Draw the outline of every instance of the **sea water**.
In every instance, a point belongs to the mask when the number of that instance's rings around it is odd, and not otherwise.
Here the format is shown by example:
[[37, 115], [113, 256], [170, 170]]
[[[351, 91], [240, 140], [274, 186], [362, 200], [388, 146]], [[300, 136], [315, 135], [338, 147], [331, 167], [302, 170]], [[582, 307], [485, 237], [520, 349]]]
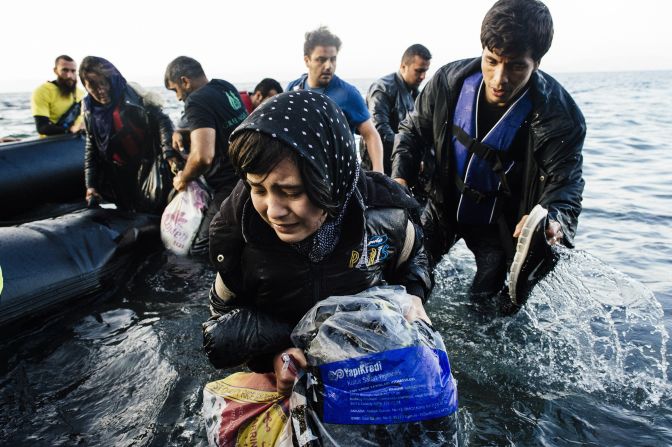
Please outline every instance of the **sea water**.
[[[427, 307], [433, 322], [443, 335], [453, 371], [458, 382], [460, 445], [643, 445], [672, 445], [672, 374], [670, 370], [672, 318], [672, 116], [672, 73], [668, 72], [557, 74], [585, 115], [589, 130], [584, 147], [585, 191], [575, 250], [560, 249], [558, 267], [534, 288], [526, 305], [511, 317], [469, 300], [467, 293], [474, 271], [473, 257], [462, 242], [457, 244], [436, 269], [437, 284]], [[201, 349], [201, 323], [208, 318], [207, 293], [215, 274], [207, 263], [160, 253], [147, 258], [132, 280], [112, 297], [69, 306], [17, 333], [4, 334], [0, 342], [0, 444], [16, 446], [100, 445], [207, 446], [200, 410], [203, 384], [233, 372], [212, 369]], [[0, 136], [26, 137], [35, 134], [27, 93], [0, 94]], [[166, 92], [168, 114], [176, 120], [181, 106]], [[365, 92], [368, 81], [357, 84]]]

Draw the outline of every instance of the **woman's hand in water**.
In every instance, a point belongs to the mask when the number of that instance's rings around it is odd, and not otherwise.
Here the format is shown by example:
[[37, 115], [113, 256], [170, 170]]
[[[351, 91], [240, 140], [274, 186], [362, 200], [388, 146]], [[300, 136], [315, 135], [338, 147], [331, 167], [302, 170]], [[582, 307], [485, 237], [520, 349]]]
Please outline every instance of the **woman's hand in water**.
[[276, 379], [277, 392], [284, 395], [291, 394], [295, 379], [298, 374], [298, 369], [305, 369], [307, 365], [307, 361], [302, 350], [295, 348], [289, 348], [277, 354], [274, 358], [273, 363]]

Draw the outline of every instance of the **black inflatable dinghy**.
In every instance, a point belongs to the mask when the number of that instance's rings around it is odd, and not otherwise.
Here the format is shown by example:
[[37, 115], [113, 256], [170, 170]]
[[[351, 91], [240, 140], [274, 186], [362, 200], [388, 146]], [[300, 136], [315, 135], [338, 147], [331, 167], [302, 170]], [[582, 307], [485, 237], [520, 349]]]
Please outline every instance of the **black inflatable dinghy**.
[[80, 300], [97, 293], [116, 289], [117, 279], [139, 265], [138, 261], [160, 245], [159, 230], [159, 217], [100, 208], [81, 210], [61, 216], [13, 226], [0, 227], [0, 326], [19, 320], [36, 316], [49, 309], [74, 299]]

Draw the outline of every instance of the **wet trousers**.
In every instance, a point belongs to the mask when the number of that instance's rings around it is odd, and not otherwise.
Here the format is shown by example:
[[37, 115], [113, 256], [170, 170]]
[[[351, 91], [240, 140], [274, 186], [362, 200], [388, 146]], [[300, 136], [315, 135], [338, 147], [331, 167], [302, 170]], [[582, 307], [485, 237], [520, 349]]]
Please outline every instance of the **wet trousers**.
[[458, 237], [463, 238], [470, 251], [474, 254], [477, 270], [471, 288], [471, 294], [474, 299], [487, 298], [499, 293], [502, 289], [505, 281], [509, 263], [506, 252], [502, 245], [499, 229], [497, 225], [457, 225]]

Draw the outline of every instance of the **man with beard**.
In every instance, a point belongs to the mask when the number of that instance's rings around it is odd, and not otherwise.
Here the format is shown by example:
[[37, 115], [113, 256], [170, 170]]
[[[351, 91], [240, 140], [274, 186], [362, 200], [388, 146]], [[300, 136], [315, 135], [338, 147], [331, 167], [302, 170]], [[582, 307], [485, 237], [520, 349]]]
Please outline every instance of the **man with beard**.
[[31, 108], [38, 133], [43, 136], [77, 133], [83, 130], [83, 121], [81, 113], [81, 101], [83, 97], [83, 91], [77, 87], [77, 66], [74, 60], [66, 55], [59, 55], [55, 61], [54, 73], [58, 76], [55, 80], [46, 82], [38, 87], [32, 94], [31, 103]]
[[374, 171], [383, 172], [383, 146], [361, 94], [356, 87], [340, 79], [335, 74], [337, 56], [341, 45], [341, 40], [329, 31], [327, 27], [323, 26], [305, 34], [304, 51], [304, 59], [308, 72], [288, 84], [287, 91], [298, 90], [309, 90], [323, 94], [331, 98], [342, 110], [347, 120], [351, 131], [359, 133], [366, 144], [367, 152], [371, 161], [370, 168]]

